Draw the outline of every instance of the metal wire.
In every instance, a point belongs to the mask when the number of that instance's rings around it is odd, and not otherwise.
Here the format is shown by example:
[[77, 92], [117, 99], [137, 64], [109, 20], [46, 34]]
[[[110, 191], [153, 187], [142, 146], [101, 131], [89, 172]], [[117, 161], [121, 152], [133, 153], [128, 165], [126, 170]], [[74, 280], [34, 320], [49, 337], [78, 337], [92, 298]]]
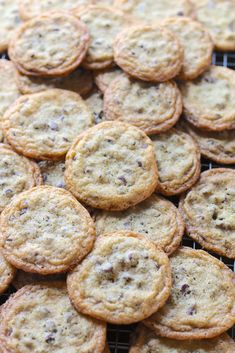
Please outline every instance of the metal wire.
[[[118, 325], [108, 325], [108, 340], [110, 348], [111, 353], [128, 353], [130, 336], [135, 329], [136, 325], [117, 326]], [[213, 53], [212, 63], [215, 65], [223, 66], [235, 69], [235, 53], [218, 53]], [[209, 169], [221, 167], [222, 166], [208, 161], [206, 160], [202, 160], [202, 172]], [[196, 243], [189, 238], [184, 236], [182, 244], [196, 249], [201, 249], [200, 245]], [[225, 263], [229, 268], [235, 272], [235, 261], [213, 254], [216, 257]], [[0, 305], [4, 303], [12, 292], [14, 292], [14, 288], [10, 287], [8, 291], [0, 296]], [[235, 326], [229, 332], [231, 336], [235, 339]], [[2, 54], [1, 58], [8, 58], [6, 54]], [[173, 200], [177, 205], [177, 199], [175, 198]], [[234, 166], [230, 166], [230, 168], [234, 168]]]

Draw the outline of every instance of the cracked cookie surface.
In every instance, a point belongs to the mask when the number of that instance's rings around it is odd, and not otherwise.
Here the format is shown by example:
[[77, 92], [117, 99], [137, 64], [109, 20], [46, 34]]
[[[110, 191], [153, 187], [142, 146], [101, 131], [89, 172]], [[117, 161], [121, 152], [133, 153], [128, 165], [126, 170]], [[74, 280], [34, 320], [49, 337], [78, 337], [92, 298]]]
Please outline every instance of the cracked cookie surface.
[[18, 9], [18, 0], [1, 0], [0, 3], [0, 52], [3, 52], [7, 50], [12, 35], [16, 29], [20, 26], [21, 22]]
[[8, 262], [3, 255], [2, 250], [0, 250], [0, 293], [3, 293], [8, 287], [12, 281], [14, 277], [15, 273], [15, 268], [9, 263]]

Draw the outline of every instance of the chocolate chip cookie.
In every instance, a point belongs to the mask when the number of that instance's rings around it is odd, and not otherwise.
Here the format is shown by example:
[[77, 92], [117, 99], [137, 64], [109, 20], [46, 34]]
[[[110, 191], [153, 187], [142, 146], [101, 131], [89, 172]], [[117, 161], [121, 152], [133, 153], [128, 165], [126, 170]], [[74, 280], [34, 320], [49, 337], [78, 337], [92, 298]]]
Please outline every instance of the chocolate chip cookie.
[[18, 9], [18, 0], [1, 0], [0, 3], [0, 52], [3, 52], [7, 50], [10, 39], [15, 30], [20, 26], [21, 22]]
[[3, 255], [2, 250], [0, 250], [0, 293], [3, 293], [8, 287], [12, 281], [14, 277], [15, 273], [15, 270], [13, 266], [7, 261]]
[[64, 188], [66, 187], [64, 179], [65, 165], [64, 161], [60, 161], [56, 162], [52, 161], [40, 161], [38, 164], [41, 171], [43, 182], [43, 184], [48, 185], [54, 186], [60, 188]]
[[93, 118], [96, 124], [97, 124], [105, 120], [104, 117], [104, 109], [103, 94], [99, 90], [95, 89], [85, 98], [85, 101], [88, 106], [93, 114]]
[[95, 83], [101, 92], [104, 93], [107, 88], [111, 82], [122, 74], [122, 70], [116, 66], [113, 67], [108, 69], [100, 70], [98, 70], [94, 71], [94, 73]]

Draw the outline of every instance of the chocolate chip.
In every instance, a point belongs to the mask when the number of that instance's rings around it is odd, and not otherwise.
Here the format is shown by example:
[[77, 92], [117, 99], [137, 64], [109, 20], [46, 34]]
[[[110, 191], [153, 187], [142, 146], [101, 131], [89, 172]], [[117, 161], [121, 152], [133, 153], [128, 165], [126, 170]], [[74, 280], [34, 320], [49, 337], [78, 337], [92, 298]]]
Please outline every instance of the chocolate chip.
[[184, 16], [184, 12], [183, 11], [179, 11], [178, 13], [177, 11], [177, 16]]
[[212, 77], [207, 77], [203, 79], [208, 83], [211, 83], [212, 84], [216, 82], [216, 79]]
[[60, 130], [59, 129], [58, 124], [53, 121], [49, 122], [48, 124], [51, 130], [56, 131]]
[[12, 194], [13, 190], [11, 189], [6, 189], [4, 193], [6, 193], [4, 194], [8, 196]]
[[183, 286], [182, 284], [181, 290], [180, 290], [182, 294], [189, 294], [192, 292], [188, 289], [190, 288], [189, 285], [185, 284]]
[[20, 213], [20, 216], [24, 214], [28, 211], [28, 210], [27, 206], [26, 208], [21, 209], [19, 215]]
[[124, 176], [118, 177], [118, 178], [121, 182], [122, 180], [122, 183], [126, 186], [127, 185], [127, 181]]
[[197, 305], [194, 305], [188, 309], [187, 313], [192, 316], [193, 315], [197, 313], [196, 306]]
[[49, 344], [50, 343], [54, 342], [55, 340], [55, 339], [52, 334], [50, 334], [46, 337], [45, 342]]
[[142, 167], [143, 166], [142, 163], [143, 162], [137, 161], [139, 167]]

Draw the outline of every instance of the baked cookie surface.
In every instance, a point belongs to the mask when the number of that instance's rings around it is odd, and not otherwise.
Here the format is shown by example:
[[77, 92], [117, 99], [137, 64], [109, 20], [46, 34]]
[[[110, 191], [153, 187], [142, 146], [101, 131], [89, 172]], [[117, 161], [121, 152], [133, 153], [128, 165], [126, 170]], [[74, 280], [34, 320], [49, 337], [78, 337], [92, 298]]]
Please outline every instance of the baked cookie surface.
[[40, 161], [38, 164], [40, 169], [43, 181], [43, 184], [48, 185], [49, 185], [60, 188], [64, 188], [66, 187], [64, 179], [65, 165], [64, 161], [60, 161], [56, 162], [52, 161]]
[[143, 322], [154, 331], [157, 335], [180, 340], [201, 339], [212, 338], [217, 336], [224, 332], [234, 325], [235, 321], [235, 281], [234, 273], [223, 263], [211, 255], [204, 251], [183, 247], [176, 252], [171, 258], [171, 265], [173, 280], [173, 285], [171, 295], [164, 307], [154, 314], [148, 319]]
[[19, 195], [5, 208], [1, 215], [2, 246], [4, 255], [14, 266], [27, 272], [39, 273], [44, 275], [67, 271], [72, 266], [78, 263], [92, 248], [95, 237], [95, 233], [94, 224], [88, 212], [72, 195], [63, 189], [47, 186], [42, 186], [34, 188]]
[[235, 203], [235, 197], [234, 193], [235, 185], [235, 171], [232, 169], [226, 168], [216, 168], [202, 173], [198, 182], [186, 195], [182, 196], [180, 203], [180, 210], [186, 224], [186, 230], [189, 236], [201, 244], [205, 248], [227, 257], [235, 259], [235, 225], [234, 221]]
[[190, 135], [189, 135], [174, 128], [166, 132], [150, 137], [153, 143], [155, 148], [159, 179], [157, 187], [158, 192], [168, 196], [179, 194], [190, 188], [198, 180], [200, 173], [200, 152], [197, 145]]
[[10, 108], [4, 115], [3, 127], [5, 136], [8, 142], [12, 145], [14, 149], [28, 157], [38, 159], [48, 159], [57, 160], [63, 158], [72, 144], [73, 140], [81, 133], [93, 125], [93, 119], [91, 111], [81, 97], [76, 93], [64, 90], [54, 89], [20, 97]]
[[66, 156], [66, 164], [65, 179], [67, 188], [82, 202], [92, 207], [116, 211], [123, 210], [135, 205], [150, 196], [155, 190], [157, 183], [157, 167], [155, 159], [154, 148], [150, 139], [139, 129], [133, 126], [119, 122], [105, 122], [97, 125], [78, 137], [69, 151]]
[[165, 20], [162, 24], [166, 26], [171, 31], [176, 34], [183, 48], [184, 52], [184, 56], [182, 69], [179, 74], [179, 78], [186, 80], [191, 80], [196, 78], [210, 66], [212, 58], [212, 54], [214, 45], [207, 29], [199, 23], [188, 18], [184, 17], [178, 17]]
[[128, 231], [124, 232], [119, 231], [101, 236], [97, 239], [93, 250], [80, 265], [75, 268], [68, 276], [67, 283], [70, 298], [77, 309], [79, 311], [111, 323], [120, 323], [125, 324], [139, 321], [149, 316], [163, 305], [167, 299], [169, 295], [171, 287], [171, 277], [168, 257], [152, 243], [143, 236]]
[[182, 112], [182, 101], [181, 94], [174, 82], [165, 82], [158, 84], [154, 84], [137, 80], [123, 74], [111, 82], [104, 94], [104, 108], [105, 120], [119, 120], [136, 126], [141, 129], [147, 134], [151, 135], [162, 131], [169, 130], [178, 120]]
[[172, 32], [165, 28], [160, 26], [149, 26], [134, 26], [127, 29], [118, 34], [114, 42], [114, 54], [115, 62], [128, 74], [144, 81], [158, 82], [167, 81], [171, 79], [177, 75], [181, 69], [183, 61], [183, 50], [176, 36]]
[[10, 39], [13, 32], [20, 26], [21, 22], [18, 9], [18, 0], [1, 0], [0, 3], [0, 52], [7, 50]]
[[23, 74], [35, 76], [63, 76], [70, 73], [79, 66], [85, 56], [89, 46], [89, 35], [87, 27], [79, 19], [74, 16], [64, 12], [53, 12], [51, 13], [38, 16], [33, 19], [22, 24], [18, 30], [14, 34], [9, 46], [9, 56], [16, 66]]
[[85, 99], [86, 104], [87, 104], [91, 111], [93, 115], [93, 118], [96, 124], [100, 123], [100, 122], [104, 121], [104, 110], [103, 93], [96, 89], [94, 89], [88, 95]]
[[188, 353], [192, 352], [205, 353], [233, 353], [235, 348], [235, 344], [232, 338], [227, 334], [222, 334], [221, 336], [211, 339], [195, 341], [191, 340], [182, 341], [169, 339], [161, 337], [156, 336], [153, 332], [141, 325], [137, 330], [135, 337], [133, 341], [130, 349], [130, 353], [170, 353]]
[[101, 92], [104, 93], [105, 91], [113, 80], [118, 77], [122, 74], [122, 70], [116, 66], [114, 67], [102, 70], [96, 71], [95, 70], [94, 75], [95, 83]]
[[42, 285], [30, 285], [22, 288], [7, 301], [3, 307], [0, 328], [0, 339], [1, 345], [6, 352], [23, 353], [36, 353], [49, 352], [53, 353], [64, 352], [69, 348], [71, 352], [79, 352], [86, 352], [103, 353], [106, 337], [106, 325], [103, 323], [88, 317], [82, 315], [75, 311], [71, 304], [66, 290], [64, 286]]
[[14, 277], [15, 273], [15, 270], [13, 266], [9, 263], [8, 262], [3, 255], [2, 250], [0, 250], [0, 293], [3, 293], [8, 287], [12, 281]]
[[35, 162], [29, 160], [13, 151], [9, 145], [4, 144], [0, 144], [0, 212], [10, 203], [14, 196], [15, 196], [42, 183], [42, 178], [40, 172], [40, 170]]
[[213, 131], [221, 131], [235, 128], [235, 74], [234, 70], [228, 68], [216, 66], [212, 66], [194, 81], [185, 82], [180, 85], [181, 92], [183, 97], [184, 113], [185, 118], [192, 124], [198, 128]]
[[125, 211], [117, 212], [97, 211], [95, 215], [95, 220], [97, 235], [101, 235], [106, 233], [110, 233], [114, 231], [123, 230], [138, 233], [143, 235], [165, 251], [169, 255], [175, 251], [180, 244], [184, 231], [184, 224], [177, 208], [169, 201], [157, 195], [153, 194], [151, 197], [137, 205]]

